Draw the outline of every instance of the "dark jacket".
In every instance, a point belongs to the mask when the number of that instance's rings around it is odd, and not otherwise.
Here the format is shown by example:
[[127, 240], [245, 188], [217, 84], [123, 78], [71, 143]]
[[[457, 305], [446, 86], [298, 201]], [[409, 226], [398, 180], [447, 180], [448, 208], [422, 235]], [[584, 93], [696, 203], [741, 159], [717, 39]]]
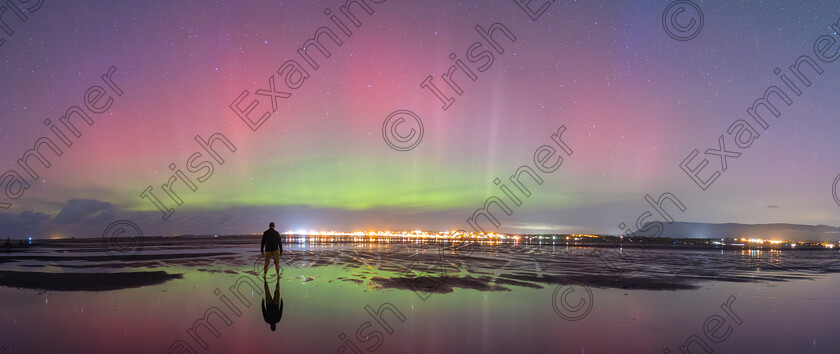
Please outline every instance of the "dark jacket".
[[262, 237], [261, 246], [261, 254], [263, 251], [271, 252], [279, 250], [282, 254], [282, 245], [280, 235], [276, 230], [272, 229], [267, 229], [264, 233]]
[[268, 303], [263, 299], [261, 304], [264, 320], [266, 323], [271, 324], [273, 328], [282, 318], [283, 310], [283, 301], [281, 298], [279, 303]]

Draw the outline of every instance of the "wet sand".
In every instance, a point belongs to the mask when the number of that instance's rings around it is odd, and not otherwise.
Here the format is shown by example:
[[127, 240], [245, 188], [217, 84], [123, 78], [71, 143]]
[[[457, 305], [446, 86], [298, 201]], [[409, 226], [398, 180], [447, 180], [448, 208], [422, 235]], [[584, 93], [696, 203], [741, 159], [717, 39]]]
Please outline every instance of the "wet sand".
[[[501, 353], [584, 352], [661, 352], [664, 347], [676, 348], [690, 335], [703, 333], [704, 318], [719, 312], [722, 301], [736, 295], [735, 310], [745, 320], [728, 342], [714, 344], [714, 352], [835, 352], [840, 343], [831, 330], [836, 327], [837, 292], [840, 286], [838, 251], [751, 251], [664, 249], [614, 249], [558, 245], [490, 244], [473, 245], [412, 242], [357, 243], [293, 242], [284, 244], [279, 280], [272, 265], [265, 283], [258, 236], [149, 238], [142, 249], [109, 254], [98, 240], [42, 242], [7, 253], [0, 252], [0, 298], [9, 305], [0, 316], [3, 345], [23, 354], [67, 351], [139, 353], [165, 352], [183, 340], [199, 352], [202, 348], [189, 333], [196, 330], [214, 353], [244, 352], [270, 353], [278, 350], [264, 343], [281, 343], [285, 352], [335, 352], [346, 343], [342, 335], [360, 345], [371, 345], [356, 338], [357, 331], [371, 323], [379, 334], [383, 353], [472, 352]], [[268, 290], [285, 303], [282, 319], [274, 332], [265, 321], [262, 305]], [[584, 304], [590, 306], [581, 320], [570, 320], [558, 308], [557, 293], [570, 294], [568, 305]], [[407, 317], [403, 322], [390, 312], [381, 316], [395, 331], [389, 334], [370, 313], [387, 305]], [[38, 340], [46, 330], [52, 340]], [[779, 325], [787, 321], [798, 321], [796, 326]], [[808, 338], [807, 343], [789, 338]]]
[[[337, 267], [347, 271], [344, 276], [324, 280], [330, 282], [337, 281], [380, 289], [420, 291], [424, 293], [450, 293], [458, 289], [469, 289], [488, 292], [507, 291], [517, 287], [537, 289], [560, 284], [577, 283], [592, 287], [631, 290], [694, 290], [704, 282], [714, 281], [737, 282], [782, 281], [814, 278], [824, 274], [840, 272], [837, 251], [797, 253], [773, 251], [759, 257], [739, 251], [643, 249], [626, 250], [550, 245], [496, 244], [472, 244], [468, 245], [416, 242], [400, 243], [341, 243], [317, 252], [298, 249], [308, 243], [288, 243], [283, 256], [284, 267]], [[259, 253], [259, 236], [236, 236], [232, 237], [182, 237], [145, 239], [143, 250], [124, 254], [108, 254], [97, 239], [42, 241], [29, 247], [0, 255], [0, 286], [53, 291], [106, 291], [154, 285], [181, 278], [179, 270], [185, 267], [199, 272], [261, 275], [262, 259]]]
[[105, 291], [140, 287], [161, 284], [172, 279], [182, 279], [182, 274], [170, 274], [164, 271], [142, 272], [102, 273], [55, 273], [33, 272], [20, 272], [0, 271], [0, 282], [2, 286], [28, 289], [54, 291]]

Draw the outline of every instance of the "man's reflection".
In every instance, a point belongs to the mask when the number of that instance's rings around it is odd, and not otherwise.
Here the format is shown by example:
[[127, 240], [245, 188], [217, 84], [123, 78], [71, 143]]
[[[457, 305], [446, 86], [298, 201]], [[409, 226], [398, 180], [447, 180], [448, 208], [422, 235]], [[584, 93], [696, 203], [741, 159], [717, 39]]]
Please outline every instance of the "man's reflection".
[[267, 280], [264, 280], [265, 299], [262, 302], [262, 310], [264, 319], [266, 323], [270, 324], [271, 330], [276, 331], [276, 324], [282, 319], [283, 305], [283, 301], [280, 297], [279, 290], [279, 276], [276, 281], [275, 289], [272, 297], [271, 295]]

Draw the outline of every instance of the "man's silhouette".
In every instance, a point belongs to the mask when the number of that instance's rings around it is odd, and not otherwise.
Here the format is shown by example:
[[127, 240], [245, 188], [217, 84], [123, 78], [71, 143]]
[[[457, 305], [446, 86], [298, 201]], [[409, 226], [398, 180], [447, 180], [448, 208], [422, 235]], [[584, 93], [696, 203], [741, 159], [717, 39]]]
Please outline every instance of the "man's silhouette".
[[282, 251], [282, 245], [280, 235], [275, 229], [275, 223], [270, 221], [269, 229], [264, 232], [261, 243], [261, 254], [265, 254], [264, 278], [266, 278], [270, 261], [273, 257], [278, 278], [280, 274], [279, 258]]
[[262, 309], [264, 321], [270, 325], [272, 331], [276, 331], [276, 324], [282, 319], [283, 305], [283, 301], [279, 294], [279, 277], [276, 282], [275, 289], [272, 297], [270, 293], [267, 281], [264, 280], [264, 288], [266, 297], [262, 302]]

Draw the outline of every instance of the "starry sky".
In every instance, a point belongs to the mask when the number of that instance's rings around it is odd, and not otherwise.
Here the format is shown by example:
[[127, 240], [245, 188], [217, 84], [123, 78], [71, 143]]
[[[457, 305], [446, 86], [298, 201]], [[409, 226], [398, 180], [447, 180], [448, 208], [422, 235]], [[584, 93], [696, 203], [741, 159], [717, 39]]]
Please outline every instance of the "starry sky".
[[[704, 24], [696, 39], [677, 41], [664, 31], [662, 13], [672, 1], [557, 1], [534, 21], [513, 0], [471, 1], [367, 1], [374, 14], [350, 7], [362, 25], [356, 28], [339, 10], [344, 1], [101, 1], [45, 2], [37, 9], [25, 11], [25, 23], [8, 11], [1, 18], [13, 31], [0, 48], [0, 171], [16, 171], [31, 186], [13, 200], [8, 195], [20, 191], [7, 180], [0, 188], [0, 202], [12, 204], [0, 212], [0, 237], [41, 237], [98, 236], [112, 220], [132, 220], [147, 234], [255, 233], [273, 219], [281, 230], [468, 229], [466, 221], [490, 196], [505, 197], [492, 180], [506, 180], [520, 165], [534, 166], [533, 153], [564, 125], [563, 139], [573, 151], [555, 172], [540, 174], [545, 183], [528, 187], [532, 194], [508, 216], [496, 208], [502, 231], [517, 233], [556, 232], [620, 233], [619, 223], [634, 225], [639, 215], [650, 209], [643, 196], [671, 192], [687, 206], [686, 212], [670, 209], [676, 221], [711, 223], [782, 223], [840, 225], [831, 183], [840, 171], [839, 64], [819, 62], [823, 74], [809, 73], [812, 84], [788, 106], [780, 103], [780, 118], [767, 115], [768, 129], [755, 125], [760, 136], [736, 158], [727, 158], [727, 170], [704, 192], [679, 166], [695, 148], [712, 168], [720, 169], [719, 157], [702, 153], [719, 147], [718, 139], [736, 119], [750, 120], [747, 110], [770, 87], [784, 85], [773, 69], [786, 69], [802, 55], [814, 56], [814, 41], [822, 35], [838, 36], [829, 26], [840, 18], [840, 6], [834, 1], [694, 1], [703, 12]], [[70, 106], [84, 107], [85, 91], [98, 84], [114, 102], [104, 113], [91, 113], [92, 126], [74, 117], [81, 133], [59, 157], [40, 149], [51, 164], [48, 169], [31, 160], [40, 178], [33, 179], [16, 163], [42, 136], [60, 142], [43, 121], [58, 123]], [[423, 121], [423, 138], [415, 148], [404, 152], [390, 148], [381, 134], [384, 120], [396, 110], [411, 110]], [[485, 41], [475, 29], [500, 22], [517, 37], [513, 43], [499, 33], [494, 36], [503, 48], [483, 72], [466, 59], [472, 43]], [[462, 91], [448, 109], [421, 83], [429, 76], [442, 88], [452, 52], [478, 76], [474, 82], [458, 71], [452, 76]], [[206, 138], [221, 133], [236, 147], [235, 153], [218, 147], [221, 164], [204, 154], [213, 174], [187, 172], [188, 159], [201, 149], [194, 137]], [[342, 41], [341, 47], [325, 41], [329, 59], [308, 48], [320, 66], [312, 69], [297, 52], [322, 26], [334, 30]], [[264, 112], [271, 115], [255, 132], [229, 107], [246, 90], [250, 93], [239, 107], [257, 99], [254, 121]], [[287, 88], [277, 70], [290, 59], [301, 63], [309, 76], [296, 90]], [[170, 163], [195, 182], [195, 192], [182, 182], [174, 187], [182, 202], [179, 206], [160, 189], [174, 175]], [[268, 89], [270, 77], [276, 77], [277, 90], [292, 93], [272, 110], [271, 99], [254, 92]], [[149, 187], [174, 212], [168, 218], [140, 193]], [[118, 96], [101, 78], [114, 66], [111, 78], [123, 93]], [[344, 35], [325, 10], [343, 20], [353, 35]]]

